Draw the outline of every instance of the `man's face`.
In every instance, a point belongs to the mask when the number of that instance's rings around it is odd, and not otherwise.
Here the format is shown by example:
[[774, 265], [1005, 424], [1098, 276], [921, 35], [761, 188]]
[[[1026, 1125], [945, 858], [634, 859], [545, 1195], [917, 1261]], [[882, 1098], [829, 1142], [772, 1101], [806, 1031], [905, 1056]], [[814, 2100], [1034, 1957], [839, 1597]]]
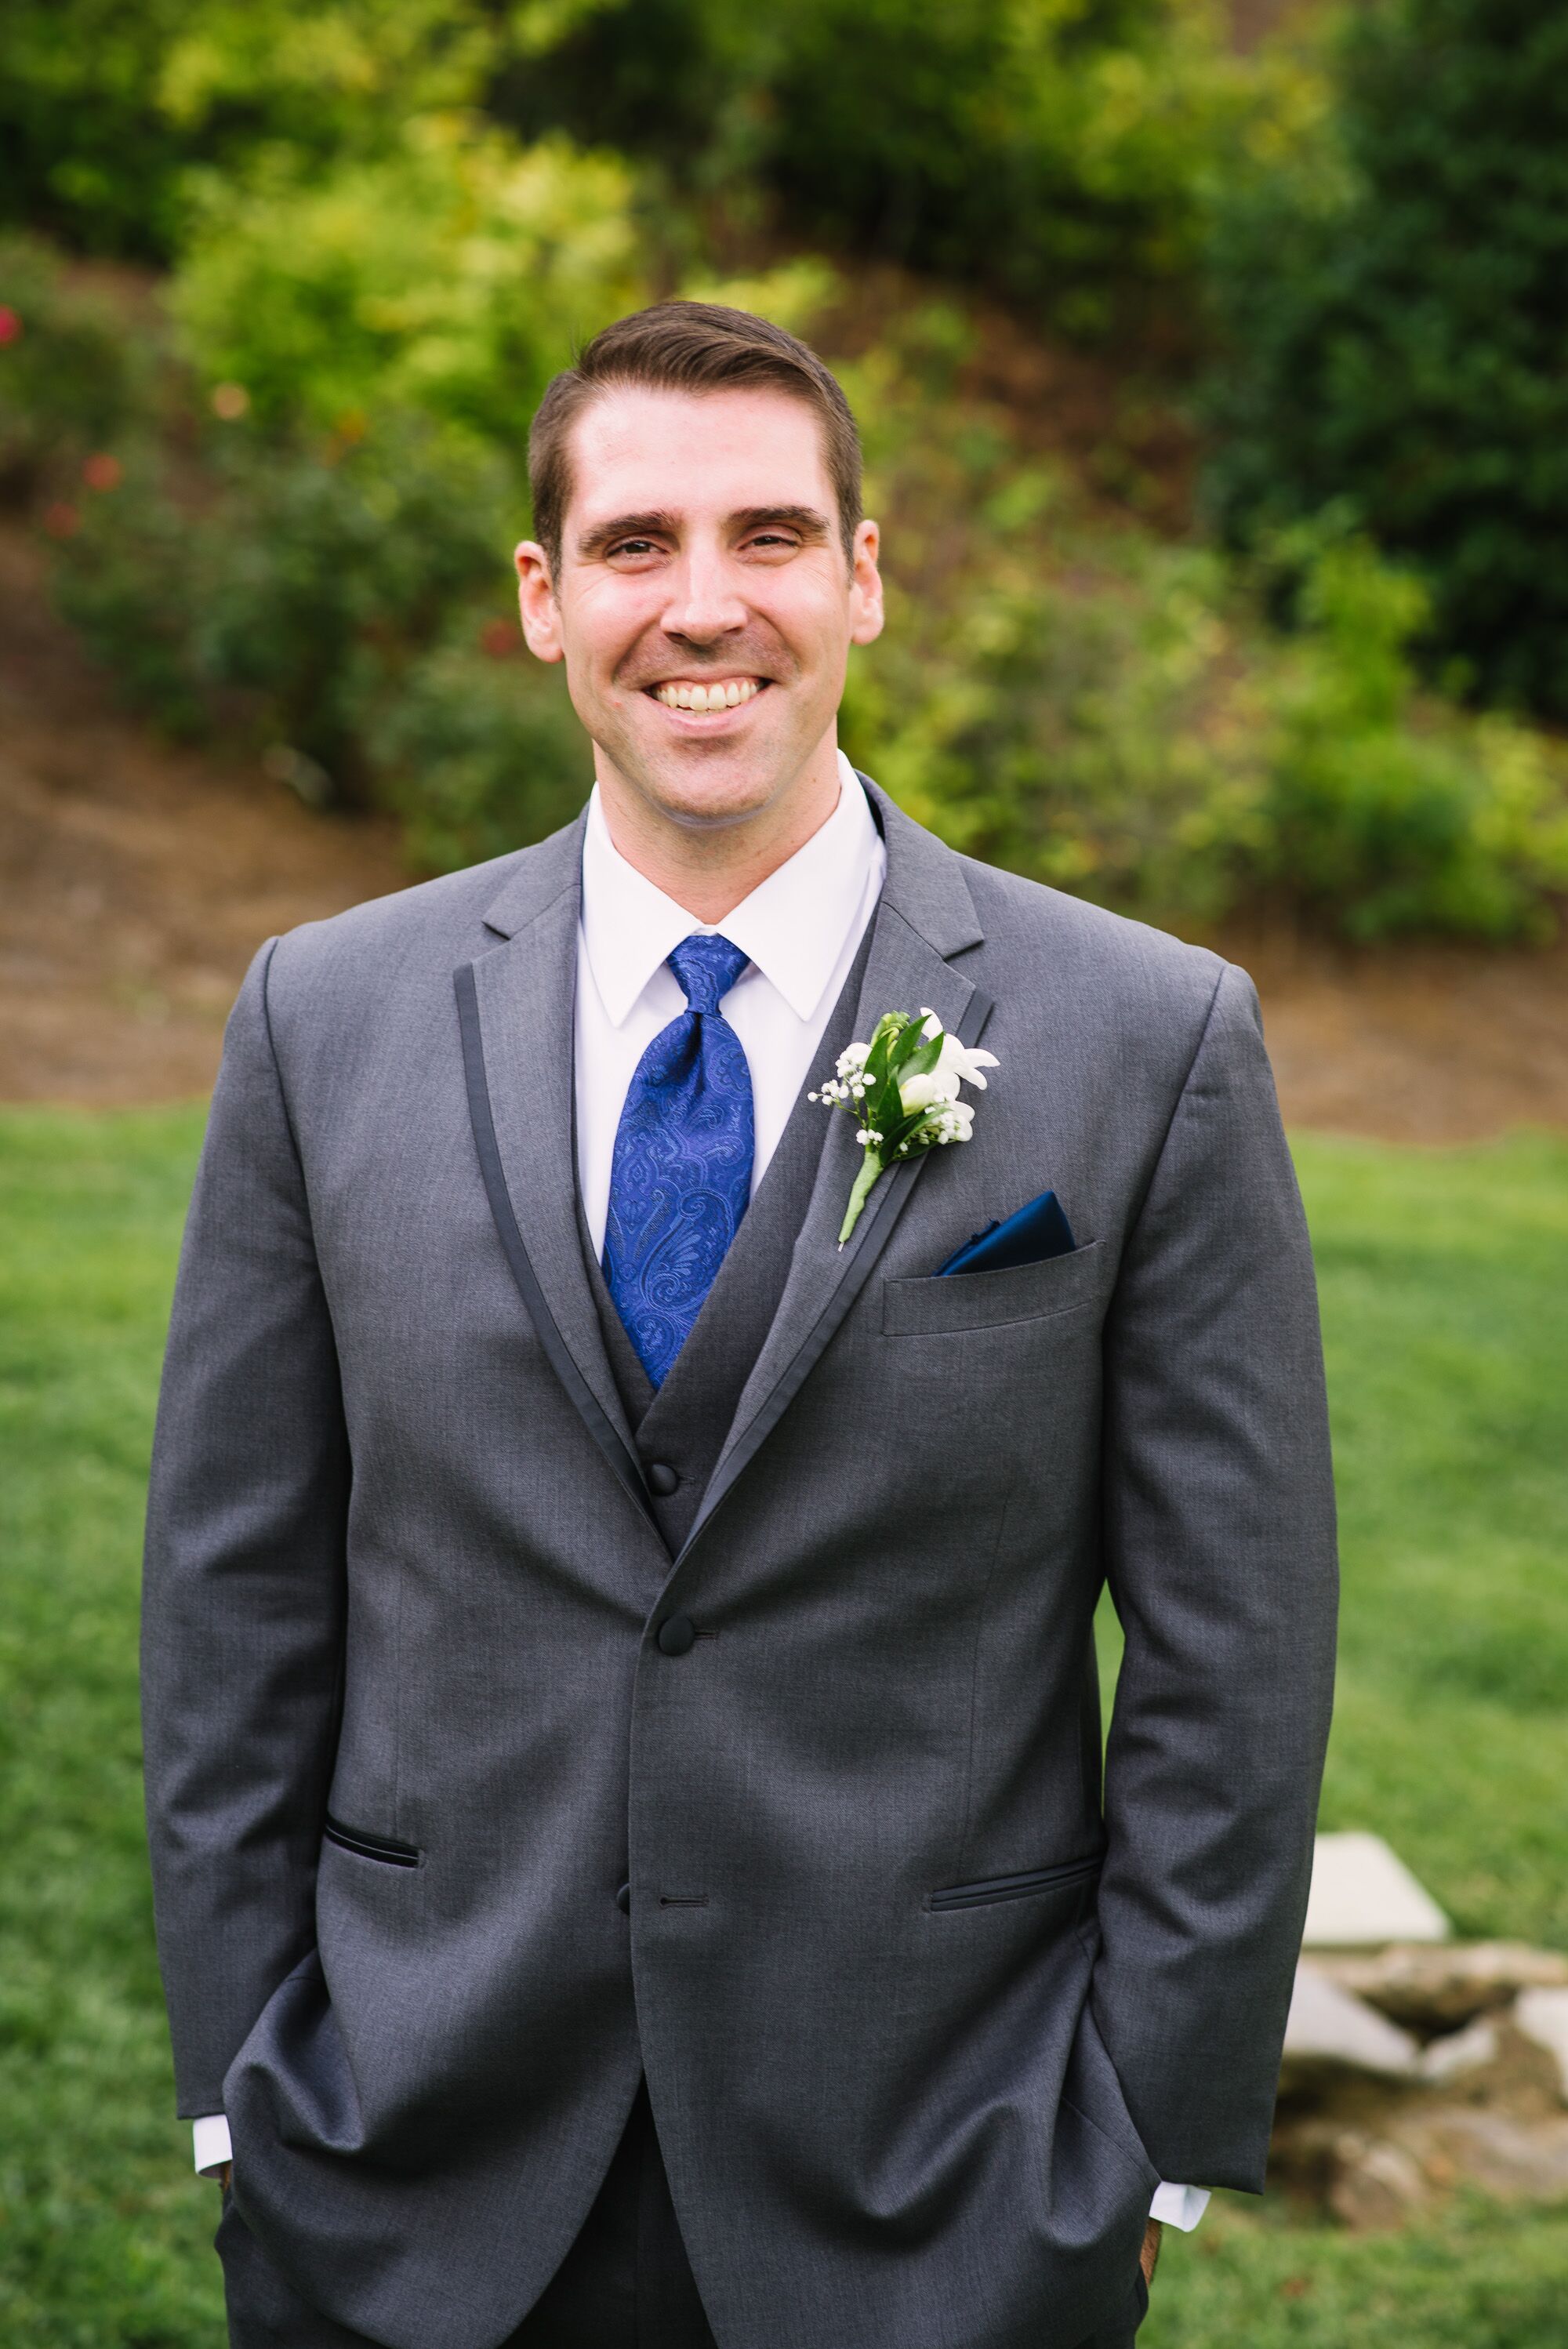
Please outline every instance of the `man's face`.
[[694, 828], [734, 823], [779, 805], [825, 748], [830, 757], [850, 643], [872, 641], [882, 626], [875, 524], [862, 522], [848, 563], [815, 413], [800, 400], [768, 388], [696, 395], [629, 388], [601, 395], [575, 420], [559, 577], [552, 585], [537, 545], [518, 549], [522, 619], [530, 647], [543, 659], [565, 658], [570, 693], [581, 720], [621, 779], [659, 815]]

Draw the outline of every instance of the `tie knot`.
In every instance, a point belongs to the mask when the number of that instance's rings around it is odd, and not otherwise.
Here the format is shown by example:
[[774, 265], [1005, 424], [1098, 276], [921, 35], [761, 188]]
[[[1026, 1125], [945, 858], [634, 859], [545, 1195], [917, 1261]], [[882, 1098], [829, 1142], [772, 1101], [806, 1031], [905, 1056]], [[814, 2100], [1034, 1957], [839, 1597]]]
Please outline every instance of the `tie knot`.
[[696, 1014], [717, 1012], [721, 999], [731, 988], [748, 964], [748, 957], [723, 936], [693, 934], [674, 949], [666, 958], [686, 995], [690, 1009]]

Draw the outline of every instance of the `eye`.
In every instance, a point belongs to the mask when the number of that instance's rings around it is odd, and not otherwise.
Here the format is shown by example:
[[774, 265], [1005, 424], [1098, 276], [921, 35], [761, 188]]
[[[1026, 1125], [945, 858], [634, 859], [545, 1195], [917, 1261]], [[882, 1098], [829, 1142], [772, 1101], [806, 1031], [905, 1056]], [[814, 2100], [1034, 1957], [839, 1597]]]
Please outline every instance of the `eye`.
[[746, 543], [747, 549], [767, 553], [797, 551], [800, 542], [794, 534], [781, 531], [754, 533]]
[[638, 559], [657, 553], [655, 543], [648, 539], [635, 538], [617, 543], [609, 549], [611, 560], [624, 556]]

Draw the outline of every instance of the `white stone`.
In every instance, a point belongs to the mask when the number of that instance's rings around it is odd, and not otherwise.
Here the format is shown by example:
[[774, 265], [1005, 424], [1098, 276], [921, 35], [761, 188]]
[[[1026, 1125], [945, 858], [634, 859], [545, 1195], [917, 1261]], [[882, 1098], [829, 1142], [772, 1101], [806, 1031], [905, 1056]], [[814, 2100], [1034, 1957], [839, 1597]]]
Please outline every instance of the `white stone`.
[[1447, 2081], [1495, 2062], [1499, 2052], [1498, 2028], [1491, 2019], [1482, 2015], [1462, 2029], [1446, 2034], [1429, 2043], [1418, 2060], [1421, 2076], [1428, 2081]]
[[1344, 2222], [1358, 2231], [1398, 2227], [1429, 2199], [1427, 2181], [1418, 2162], [1407, 2148], [1387, 2139], [1370, 2141], [1348, 2132], [1335, 2147], [1336, 2172], [1327, 2196], [1330, 2207]]
[[1286, 2077], [1326, 2068], [1347, 2069], [1396, 2079], [1418, 2076], [1418, 2044], [1413, 2037], [1305, 1961], [1298, 1963], [1284, 2038], [1283, 2071]]
[[1511, 2012], [1511, 2019], [1522, 2033], [1549, 2052], [1556, 2059], [1560, 2093], [1568, 2103], [1568, 1988], [1533, 1988], [1522, 1991]]
[[1480, 2014], [1509, 2006], [1520, 1990], [1537, 1987], [1568, 1987], [1568, 1958], [1519, 1943], [1388, 1944], [1374, 1951], [1315, 1953], [1313, 1962], [1344, 1988], [1368, 2001], [1397, 2023], [1424, 2037], [1454, 2031]]
[[1304, 1948], [1355, 1948], [1400, 1941], [1446, 1940], [1451, 1929], [1442, 1911], [1381, 1837], [1364, 1831], [1318, 1835], [1304, 1937]]

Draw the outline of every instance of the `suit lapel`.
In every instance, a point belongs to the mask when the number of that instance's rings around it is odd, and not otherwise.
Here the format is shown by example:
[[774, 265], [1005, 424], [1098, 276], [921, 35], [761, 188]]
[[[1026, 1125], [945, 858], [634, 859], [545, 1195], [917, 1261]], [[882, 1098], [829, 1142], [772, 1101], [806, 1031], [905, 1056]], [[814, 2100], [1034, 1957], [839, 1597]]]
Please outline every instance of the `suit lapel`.
[[548, 1358], [606, 1461], [657, 1535], [632, 1435], [607, 1356], [583, 1255], [577, 1220], [573, 1063], [582, 819], [525, 855], [484, 919], [506, 942], [455, 973], [469, 1110], [481, 1171], [503, 1250]]
[[[873, 1190], [850, 1242], [841, 1250], [836, 1238], [861, 1154], [847, 1115], [823, 1111], [825, 1133], [810, 1197], [778, 1311], [747, 1383], [684, 1550], [683, 1557], [799, 1391], [873, 1269], [930, 1153], [886, 1173]], [[888, 867], [852, 1033], [864, 1040], [884, 1010], [929, 1009], [966, 1044], [976, 1044], [992, 1003], [947, 957], [980, 942], [982, 935], [958, 856], [909, 820], [862, 775], [887, 843]], [[828, 1072], [826, 1063], [813, 1072], [813, 1084]]]
[[[661, 1541], [633, 1437], [610, 1363], [583, 1252], [577, 1216], [573, 1071], [573, 1015], [583, 818], [521, 856], [484, 919], [504, 944], [454, 973], [469, 1101], [481, 1173], [503, 1250], [548, 1358], [612, 1470]], [[823, 1112], [824, 1134], [809, 1202], [777, 1312], [748, 1380], [682, 1557], [788, 1407], [867, 1280], [925, 1164], [925, 1154], [883, 1175], [842, 1251], [836, 1237], [859, 1158], [849, 1118]], [[884, 1010], [930, 1009], [965, 1042], [977, 1043], [991, 1001], [949, 960], [983, 938], [959, 857], [908, 819], [863, 775], [889, 857], [852, 1032], [865, 1037]]]

